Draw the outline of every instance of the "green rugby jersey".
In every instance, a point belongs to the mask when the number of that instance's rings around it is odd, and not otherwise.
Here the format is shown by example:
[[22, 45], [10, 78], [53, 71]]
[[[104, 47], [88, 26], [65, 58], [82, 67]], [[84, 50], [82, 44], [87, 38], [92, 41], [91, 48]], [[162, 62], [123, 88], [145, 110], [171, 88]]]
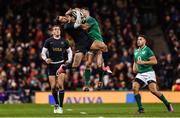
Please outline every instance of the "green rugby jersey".
[[[145, 46], [145, 47], [141, 49], [141, 48], [136, 49], [134, 53], [134, 59], [136, 63], [138, 60], [139, 57], [142, 61], [149, 61], [149, 58], [155, 55], [154, 54], [153, 52], [149, 47]], [[152, 65], [148, 64], [145, 64], [141, 65], [143, 64], [138, 64], [137, 67], [138, 73], [142, 73], [146, 72], [153, 71]]]
[[87, 22], [89, 26], [90, 24], [90, 28], [88, 34], [92, 40], [97, 40], [103, 42], [103, 40], [100, 29], [98, 23], [95, 18], [94, 18], [90, 16], [88, 17], [87, 18], [86, 22]]

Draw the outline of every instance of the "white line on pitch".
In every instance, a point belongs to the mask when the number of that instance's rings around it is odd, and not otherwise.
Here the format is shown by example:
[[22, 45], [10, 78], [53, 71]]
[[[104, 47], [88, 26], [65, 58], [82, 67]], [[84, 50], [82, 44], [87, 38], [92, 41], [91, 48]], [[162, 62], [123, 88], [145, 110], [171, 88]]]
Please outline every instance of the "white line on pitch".
[[84, 115], [88, 113], [84, 112], [80, 112], [80, 114], [83, 114]]
[[72, 111], [74, 109], [65, 109], [68, 111]]
[[106, 117], [100, 116], [97, 118], [104, 118]]

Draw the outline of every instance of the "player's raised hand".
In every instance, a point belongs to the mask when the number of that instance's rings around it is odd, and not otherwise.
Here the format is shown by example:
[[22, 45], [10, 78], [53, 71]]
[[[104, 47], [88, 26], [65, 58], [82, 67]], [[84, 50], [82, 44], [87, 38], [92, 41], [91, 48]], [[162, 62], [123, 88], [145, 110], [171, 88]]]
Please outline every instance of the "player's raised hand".
[[49, 58], [48, 58], [44, 61], [48, 64], [49, 64], [53, 61]]
[[76, 20], [78, 21], [75, 21], [79, 24], [81, 24], [81, 20], [82, 22], [81, 18], [80, 11], [81, 10], [75, 9], [77, 14], [77, 19]]
[[72, 13], [72, 8], [71, 8], [64, 14], [67, 15], [71, 15]]

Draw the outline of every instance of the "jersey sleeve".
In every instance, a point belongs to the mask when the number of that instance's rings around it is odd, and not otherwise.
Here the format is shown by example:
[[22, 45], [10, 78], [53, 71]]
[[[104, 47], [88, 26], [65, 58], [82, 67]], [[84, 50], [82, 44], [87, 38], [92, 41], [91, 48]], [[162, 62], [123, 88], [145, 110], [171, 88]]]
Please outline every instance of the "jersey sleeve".
[[65, 49], [68, 49], [70, 46], [68, 41], [66, 39], [65, 41]]
[[44, 46], [42, 46], [48, 49], [50, 44], [49, 45], [49, 40], [47, 40], [44, 42]]
[[153, 56], [154, 56], [154, 52], [149, 48], [148, 52], [148, 56], [149, 58]]
[[134, 50], [133, 57], [133, 61], [136, 62], [136, 59], [135, 52]]
[[96, 22], [97, 21], [93, 18], [89, 18], [87, 21], [87, 24], [91, 26], [95, 24]]

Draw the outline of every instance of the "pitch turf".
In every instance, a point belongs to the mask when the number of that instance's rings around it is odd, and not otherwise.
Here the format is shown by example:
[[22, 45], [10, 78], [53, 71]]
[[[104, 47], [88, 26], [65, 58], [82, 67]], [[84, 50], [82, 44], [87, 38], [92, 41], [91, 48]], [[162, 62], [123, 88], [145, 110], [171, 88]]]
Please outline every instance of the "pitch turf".
[[1, 104], [0, 107], [0, 117], [95, 117], [99, 118], [114, 117], [180, 117], [180, 104], [173, 104], [175, 112], [171, 113], [168, 112], [163, 104], [144, 104], [145, 112], [144, 114], [138, 114], [136, 113], [137, 107], [136, 109], [136, 104], [72, 104], [68, 104], [64, 105], [64, 114], [54, 114], [53, 111], [53, 106], [48, 105], [46, 104], [42, 105], [32, 104]]

